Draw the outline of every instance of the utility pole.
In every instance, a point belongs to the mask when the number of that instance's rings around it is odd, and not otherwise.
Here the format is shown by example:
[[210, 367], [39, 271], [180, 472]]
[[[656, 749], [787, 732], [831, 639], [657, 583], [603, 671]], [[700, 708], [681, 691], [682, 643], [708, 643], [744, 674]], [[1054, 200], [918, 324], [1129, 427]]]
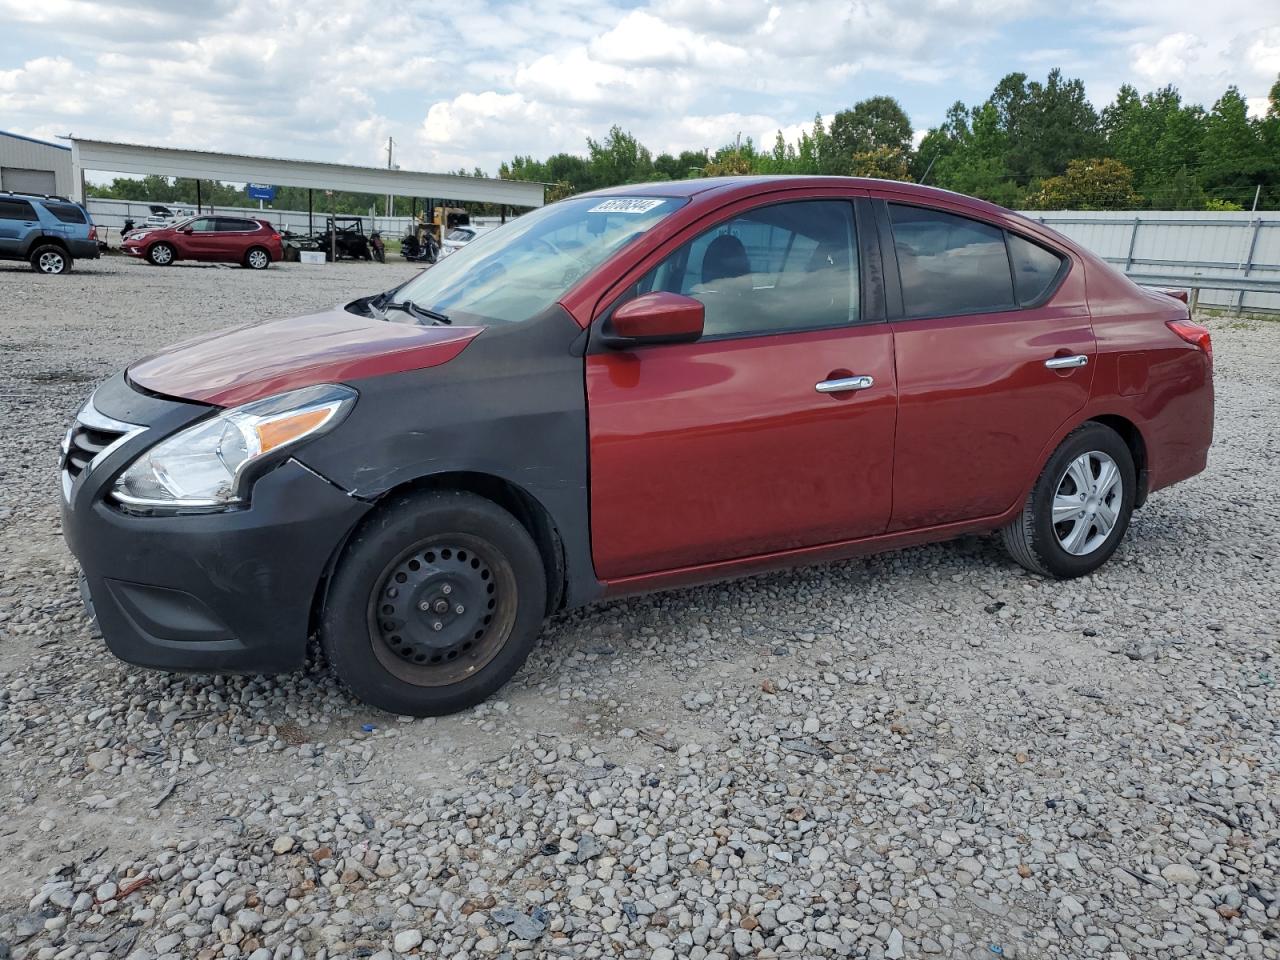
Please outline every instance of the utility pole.
[[[389, 136], [386, 150], [387, 152], [387, 166], [389, 170], [393, 169], [393, 153], [394, 143], [393, 138]], [[393, 195], [388, 194], [387, 199], [386, 215], [389, 219], [393, 213]]]

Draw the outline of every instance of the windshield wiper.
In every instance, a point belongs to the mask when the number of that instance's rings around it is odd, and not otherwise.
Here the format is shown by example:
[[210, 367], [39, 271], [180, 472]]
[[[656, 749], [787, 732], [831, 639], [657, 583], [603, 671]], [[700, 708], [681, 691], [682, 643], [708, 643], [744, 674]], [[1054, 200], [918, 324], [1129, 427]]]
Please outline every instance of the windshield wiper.
[[445, 314], [419, 305], [410, 300], [378, 302], [381, 298], [371, 301], [371, 305], [384, 314], [391, 310], [399, 310], [439, 324], [451, 324], [451, 319]]

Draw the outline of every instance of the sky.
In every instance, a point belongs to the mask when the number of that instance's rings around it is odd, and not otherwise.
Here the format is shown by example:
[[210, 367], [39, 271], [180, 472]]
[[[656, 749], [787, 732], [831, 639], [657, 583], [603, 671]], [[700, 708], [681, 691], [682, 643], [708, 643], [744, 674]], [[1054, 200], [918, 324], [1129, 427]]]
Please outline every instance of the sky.
[[765, 0], [535, 0], [531, 2], [338, 0], [0, 0], [0, 129], [48, 139], [69, 133], [91, 138], [385, 166], [387, 137], [395, 138], [395, 162], [406, 169], [434, 171], [480, 168], [490, 174], [514, 154], [584, 153], [586, 137], [602, 138], [616, 122], [655, 152], [719, 147], [740, 135], [770, 145], [779, 129], [791, 140], [818, 113], [829, 116], [867, 96], [889, 94], [901, 101], [920, 137], [956, 99], [977, 103], [1011, 70], [1042, 79], [1053, 66], [1084, 80], [1089, 97], [1101, 109], [1125, 81], [1144, 91], [1172, 83], [1191, 101], [1209, 105], [1234, 83], [1260, 113], [1280, 69], [1280, 3], [1269, 0], [818, 0], [794, 3]]

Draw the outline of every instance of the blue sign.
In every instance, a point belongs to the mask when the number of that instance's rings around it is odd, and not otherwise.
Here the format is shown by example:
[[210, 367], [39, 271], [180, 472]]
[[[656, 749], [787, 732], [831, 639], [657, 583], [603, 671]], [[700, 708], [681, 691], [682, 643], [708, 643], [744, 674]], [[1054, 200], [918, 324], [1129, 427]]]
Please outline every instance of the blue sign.
[[272, 185], [249, 183], [247, 186], [247, 193], [250, 198], [266, 201], [274, 201], [276, 194], [276, 187]]

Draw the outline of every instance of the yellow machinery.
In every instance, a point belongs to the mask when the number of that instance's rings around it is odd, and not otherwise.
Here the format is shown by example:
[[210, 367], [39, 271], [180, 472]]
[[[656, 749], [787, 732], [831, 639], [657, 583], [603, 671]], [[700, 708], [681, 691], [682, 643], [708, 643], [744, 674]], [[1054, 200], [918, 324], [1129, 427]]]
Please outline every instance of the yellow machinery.
[[417, 218], [416, 233], [419, 244], [423, 243], [428, 233], [432, 236], [437, 247], [441, 246], [444, 238], [455, 227], [469, 225], [469, 215], [463, 208], [436, 206], [430, 222], [420, 213]]

